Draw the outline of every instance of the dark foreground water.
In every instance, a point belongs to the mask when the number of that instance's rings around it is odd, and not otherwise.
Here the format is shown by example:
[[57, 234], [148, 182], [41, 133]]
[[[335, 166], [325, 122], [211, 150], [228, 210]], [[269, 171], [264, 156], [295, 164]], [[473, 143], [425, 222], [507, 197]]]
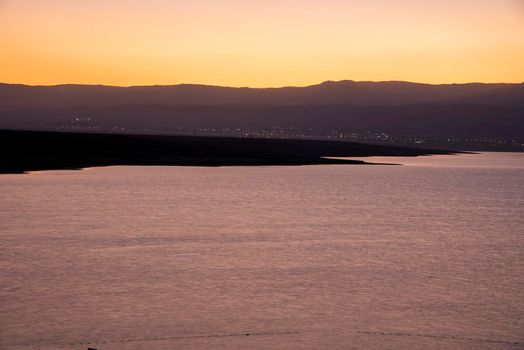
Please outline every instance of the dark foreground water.
[[168, 349], [524, 349], [524, 154], [491, 154], [447, 156], [386, 160], [412, 164], [404, 166], [350, 166], [248, 167], [198, 168], [186, 167], [115, 167], [0, 176], [0, 348], [11, 349]]

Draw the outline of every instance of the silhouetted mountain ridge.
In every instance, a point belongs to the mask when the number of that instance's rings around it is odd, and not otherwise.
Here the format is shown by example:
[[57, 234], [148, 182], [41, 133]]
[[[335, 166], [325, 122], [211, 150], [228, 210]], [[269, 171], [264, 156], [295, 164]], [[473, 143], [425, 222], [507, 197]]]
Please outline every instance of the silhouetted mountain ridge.
[[88, 106], [95, 107], [138, 104], [143, 105], [300, 105], [318, 105], [393, 106], [416, 104], [436, 104], [441, 105], [464, 104], [472, 104], [506, 106], [524, 106], [524, 84], [495, 84], [477, 83], [436, 85], [396, 81], [377, 82], [344, 80], [342, 81], [326, 81], [320, 84], [302, 87], [260, 88], [234, 87], [188, 84], [119, 87], [99, 85], [81, 85], [69, 84], [50, 86], [34, 86], [15, 84], [0, 84], [0, 109], [41, 108], [49, 108], [79, 106]]

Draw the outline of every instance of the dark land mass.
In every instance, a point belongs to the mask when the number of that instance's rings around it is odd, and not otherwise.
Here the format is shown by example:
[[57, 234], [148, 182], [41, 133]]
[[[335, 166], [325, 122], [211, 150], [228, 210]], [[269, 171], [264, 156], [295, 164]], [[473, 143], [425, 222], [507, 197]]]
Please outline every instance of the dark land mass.
[[449, 154], [454, 152], [448, 151], [372, 145], [347, 142], [307, 140], [267, 139], [243, 138], [141, 135], [70, 133], [0, 130], [0, 173], [21, 173], [29, 171], [61, 169], [76, 169], [88, 167], [119, 165], [172, 165], [195, 166], [284, 165], [341, 164], [367, 164], [360, 161], [324, 158], [329, 157], [396, 156], [416, 156], [434, 154]]
[[440, 104], [445, 105], [466, 104], [524, 106], [524, 83], [510, 84], [489, 84], [479, 83], [457, 84], [426, 84], [397, 81], [374, 82], [345, 80], [336, 82], [328, 81], [320, 84], [302, 87], [260, 88], [238, 88], [189, 84], [154, 86], [139, 86], [123, 87], [96, 85], [78, 85], [32, 86], [16, 84], [0, 84], [0, 109], [35, 108], [45, 108], [75, 106], [107, 106], [137, 104], [162, 105], [229, 105], [244, 104], [267, 105], [345, 105], [377, 106], [420, 104]]
[[389, 144], [393, 141], [414, 147], [431, 148], [430, 140], [439, 140], [445, 142], [436, 143], [434, 147], [470, 150], [522, 150], [524, 141], [524, 107], [463, 105], [358, 106], [340, 105], [296, 105], [282, 106], [260, 105], [175, 106], [157, 105], [126, 105], [109, 107], [75, 107], [23, 109], [10, 111], [0, 110], [0, 128], [7, 129], [111, 133], [218, 136], [242, 136], [280, 138], [334, 138], [357, 142], [384, 142]]
[[122, 87], [94, 85], [29, 86], [25, 85], [0, 84], [0, 129], [160, 135], [212, 136], [274, 138], [299, 138], [337, 140], [401, 146], [487, 151], [524, 151], [524, 84], [448, 84], [434, 85], [394, 81], [386, 82], [369, 82], [339, 81], [309, 86], [261, 89], [251, 88], [234, 88], [199, 85], [142, 86]]

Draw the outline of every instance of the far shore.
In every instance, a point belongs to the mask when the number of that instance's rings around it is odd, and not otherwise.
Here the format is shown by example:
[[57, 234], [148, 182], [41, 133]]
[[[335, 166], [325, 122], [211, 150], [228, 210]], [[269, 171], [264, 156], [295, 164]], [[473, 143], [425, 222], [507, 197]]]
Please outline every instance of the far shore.
[[220, 137], [174, 136], [110, 134], [97, 134], [7, 130], [0, 130], [0, 173], [4, 174], [46, 170], [78, 169], [101, 166], [126, 165], [151, 166], [155, 165], [178, 166], [255, 166], [284, 165], [289, 166], [327, 164], [373, 164], [360, 160], [338, 159], [330, 157], [407, 156], [415, 156], [459, 153], [455, 151], [412, 148], [363, 144], [359, 143], [332, 141], [276, 139]]

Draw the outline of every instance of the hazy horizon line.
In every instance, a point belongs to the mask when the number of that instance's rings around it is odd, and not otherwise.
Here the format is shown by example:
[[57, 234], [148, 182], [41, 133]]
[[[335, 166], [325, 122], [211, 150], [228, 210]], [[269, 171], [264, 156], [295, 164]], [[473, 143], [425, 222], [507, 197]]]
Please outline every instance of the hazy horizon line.
[[72, 86], [97, 86], [121, 88], [146, 87], [163, 87], [186, 86], [195, 86], [240, 89], [271, 89], [294, 88], [303, 88], [323, 85], [331, 83], [335, 84], [346, 83], [404, 83], [418, 85], [430, 85], [434, 86], [455, 85], [474, 85], [478, 84], [487, 85], [515, 85], [524, 84], [524, 81], [518, 82], [483, 82], [479, 81], [444, 83], [433, 83], [404, 80], [359, 80], [343, 79], [341, 80], [325, 80], [319, 83], [304, 85], [291, 85], [269, 86], [239, 86], [198, 83], [185, 83], [163, 84], [148, 84], [126, 85], [118, 85], [99, 83], [101, 84], [91, 83], [69, 83], [47, 84], [36, 84], [16, 83], [0, 82], [0, 85], [14, 85], [32, 87], [49, 87]]

